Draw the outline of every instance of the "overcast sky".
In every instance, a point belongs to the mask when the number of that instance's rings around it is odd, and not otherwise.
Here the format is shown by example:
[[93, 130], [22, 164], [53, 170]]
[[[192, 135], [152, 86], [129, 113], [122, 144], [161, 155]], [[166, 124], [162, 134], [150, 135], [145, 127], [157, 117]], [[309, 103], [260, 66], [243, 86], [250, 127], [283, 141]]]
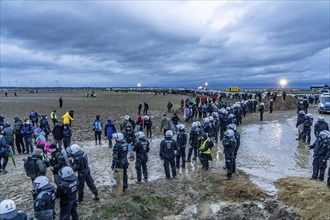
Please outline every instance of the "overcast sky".
[[329, 13], [330, 9], [330, 1], [279, 1], [168, 1], [61, 1], [0, 1], [1, 7], [1, 86], [65, 86], [136, 87], [138, 82], [147, 87], [198, 87], [208, 82], [208, 88], [223, 88], [228, 86], [255, 87], [278, 87], [279, 78], [288, 79], [288, 87], [308, 87], [312, 84], [330, 83]]

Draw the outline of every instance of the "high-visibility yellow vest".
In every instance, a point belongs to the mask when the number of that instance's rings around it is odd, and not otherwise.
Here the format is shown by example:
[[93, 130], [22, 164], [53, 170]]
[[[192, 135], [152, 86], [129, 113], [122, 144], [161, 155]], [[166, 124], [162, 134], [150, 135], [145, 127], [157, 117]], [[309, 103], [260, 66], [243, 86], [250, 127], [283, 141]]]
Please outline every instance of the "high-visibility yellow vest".
[[52, 112], [50, 115], [51, 119], [57, 119], [57, 117], [55, 113], [56, 112]]
[[[201, 148], [200, 146], [199, 150], [204, 150], [205, 147], [207, 142], [209, 141], [208, 137], [203, 143], [202, 141]], [[201, 153], [205, 154], [211, 154], [211, 152], [210, 148], [205, 151]]]

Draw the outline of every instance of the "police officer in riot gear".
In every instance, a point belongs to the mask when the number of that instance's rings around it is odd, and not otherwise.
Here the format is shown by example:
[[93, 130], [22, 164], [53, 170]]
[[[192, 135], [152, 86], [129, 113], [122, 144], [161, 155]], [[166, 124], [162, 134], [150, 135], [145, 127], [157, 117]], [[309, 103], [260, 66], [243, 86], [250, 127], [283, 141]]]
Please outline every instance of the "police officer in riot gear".
[[55, 210], [54, 212], [56, 196], [55, 191], [56, 193], [55, 187], [49, 183], [48, 178], [45, 176], [39, 176], [33, 181], [34, 191], [33, 190], [34, 196], [34, 210], [35, 218], [45, 220], [51, 220], [55, 219]]
[[164, 166], [166, 178], [169, 179], [171, 178], [170, 172], [170, 168], [171, 166], [172, 176], [174, 179], [176, 176], [175, 157], [175, 152], [178, 148], [177, 143], [176, 141], [172, 139], [173, 133], [171, 130], [167, 130], [165, 134], [165, 139], [161, 141], [160, 146], [160, 157], [163, 161], [164, 159]]
[[182, 167], [185, 168], [186, 154], [187, 137], [187, 133], [185, 131], [185, 127], [183, 124], [179, 124], [178, 126], [179, 132], [177, 135], [177, 140], [178, 148], [176, 158], [176, 167], [179, 168], [180, 164], [180, 157], [182, 161]]
[[142, 178], [142, 174], [141, 169], [142, 168], [144, 180], [146, 183], [148, 180], [148, 173], [147, 168], [148, 154], [150, 149], [149, 146], [149, 142], [146, 138], [144, 132], [140, 131], [136, 134], [138, 141], [134, 144], [133, 149], [136, 153], [136, 161], [135, 166], [137, 174], [137, 179], [138, 183], [141, 183]]
[[62, 168], [59, 172], [59, 176], [61, 177], [61, 182], [57, 189], [56, 196], [58, 198], [60, 198], [60, 220], [70, 220], [70, 215], [72, 218], [72, 220], [78, 220], [77, 205], [77, 200], [78, 182], [77, 178], [74, 174], [74, 172], [72, 168], [68, 166]]
[[116, 142], [113, 148], [113, 159], [111, 169], [113, 170], [116, 168], [122, 168], [124, 172], [123, 179], [123, 191], [125, 191], [128, 187], [128, 178], [127, 174], [128, 162], [127, 158], [128, 150], [128, 145], [123, 134], [124, 133], [117, 133], [113, 134], [113, 136], [116, 141]]
[[78, 179], [79, 183], [78, 188], [78, 202], [82, 202], [83, 201], [84, 193], [84, 188], [85, 182], [94, 195], [94, 200], [99, 200], [98, 194], [98, 190], [97, 190], [90, 172], [90, 169], [88, 163], [88, 158], [86, 154], [80, 148], [77, 144], [72, 144], [71, 146], [67, 148], [67, 151], [68, 155], [72, 157], [73, 159], [72, 169], [78, 173]]
[[187, 162], [190, 162], [191, 160], [192, 153], [194, 150], [194, 160], [196, 160], [197, 156], [197, 152], [199, 145], [199, 138], [201, 133], [201, 129], [199, 127], [197, 122], [193, 122], [192, 125], [192, 127], [189, 136], [189, 143], [191, 147], [189, 149], [188, 155]]
[[199, 149], [199, 153], [200, 159], [202, 165], [202, 169], [208, 170], [209, 168], [209, 160], [212, 160], [211, 151], [212, 146], [213, 148], [213, 143], [208, 137], [207, 133], [203, 133], [201, 136], [201, 144]]
[[233, 165], [233, 161], [234, 153], [236, 145], [236, 141], [234, 131], [230, 129], [228, 129], [224, 134], [224, 138], [222, 142], [224, 148], [225, 160], [227, 173], [226, 175], [228, 180], [232, 177]]

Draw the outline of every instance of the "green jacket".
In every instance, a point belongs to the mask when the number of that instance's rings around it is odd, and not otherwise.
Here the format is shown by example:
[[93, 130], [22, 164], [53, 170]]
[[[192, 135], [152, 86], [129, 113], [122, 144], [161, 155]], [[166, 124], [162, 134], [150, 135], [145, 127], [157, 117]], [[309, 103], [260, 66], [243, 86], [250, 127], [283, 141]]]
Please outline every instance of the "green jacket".
[[163, 116], [161, 121], [161, 125], [160, 129], [163, 130], [170, 130], [171, 128], [171, 124], [170, 120], [167, 116]]

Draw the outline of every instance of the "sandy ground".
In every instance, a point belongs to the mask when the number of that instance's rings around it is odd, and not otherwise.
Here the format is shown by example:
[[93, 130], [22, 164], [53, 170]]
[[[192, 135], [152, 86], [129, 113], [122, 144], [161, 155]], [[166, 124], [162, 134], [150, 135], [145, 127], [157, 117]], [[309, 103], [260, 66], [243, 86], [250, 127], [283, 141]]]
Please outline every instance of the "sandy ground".
[[[85, 98], [85, 91], [75, 92], [58, 92], [44, 92], [36, 94], [20, 93], [18, 97], [1, 97], [1, 103], [0, 114], [12, 123], [15, 116], [27, 118], [31, 109], [35, 109], [41, 114], [49, 114], [53, 109], [57, 109], [58, 118], [71, 109], [75, 110], [75, 119], [73, 125], [73, 143], [78, 143], [89, 156], [89, 161], [93, 177], [100, 192], [101, 201], [97, 202], [92, 201], [93, 196], [87, 187], [85, 187], [85, 202], [78, 207], [80, 219], [160, 219], [164, 217], [168, 219], [291, 219], [330, 219], [330, 210], [328, 206], [330, 195], [325, 183], [313, 181], [303, 178], [287, 178], [279, 180], [277, 184], [279, 191], [277, 196], [271, 196], [251, 182], [249, 176], [241, 171], [234, 175], [232, 180], [224, 181], [225, 172], [222, 168], [224, 164], [221, 145], [212, 149], [215, 160], [211, 162], [210, 171], [206, 173], [200, 170], [200, 165], [198, 161], [188, 164], [187, 168], [178, 170], [179, 174], [177, 179], [165, 180], [162, 165], [158, 155], [159, 143], [161, 139], [159, 128], [159, 122], [169, 99], [174, 105], [174, 109], [178, 109], [180, 100], [187, 97], [182, 95], [157, 95], [146, 93], [126, 93], [104, 92], [97, 94], [97, 98]], [[116, 198], [111, 195], [111, 179], [113, 172], [110, 168], [112, 159], [112, 152], [104, 139], [101, 146], [94, 144], [91, 124], [96, 114], [100, 114], [102, 119], [112, 116], [115, 121], [117, 129], [124, 115], [128, 114], [135, 118], [137, 114], [137, 105], [146, 101], [150, 106], [150, 114], [153, 119], [155, 137], [152, 141], [151, 159], [148, 165], [150, 174], [150, 182], [139, 185], [135, 185], [136, 178], [133, 161], [129, 168], [129, 190], [121, 197]], [[22, 161], [27, 155], [16, 155], [17, 165], [15, 169], [10, 161], [7, 168], [9, 173], [0, 175], [0, 188], [3, 189], [0, 195], [0, 199], [11, 198], [16, 201], [18, 208], [31, 213], [32, 211], [31, 181], [24, 173]], [[295, 108], [295, 99], [288, 97], [288, 101], [277, 100], [274, 114], [265, 113], [265, 121], [271, 121], [282, 117], [284, 110]], [[249, 115], [243, 119], [243, 124], [259, 123], [258, 113]], [[61, 95], [64, 100], [64, 109], [58, 109], [58, 99]], [[284, 114], [294, 114], [294, 111], [290, 110]], [[48, 177], [52, 180], [52, 174], [48, 172]]]

